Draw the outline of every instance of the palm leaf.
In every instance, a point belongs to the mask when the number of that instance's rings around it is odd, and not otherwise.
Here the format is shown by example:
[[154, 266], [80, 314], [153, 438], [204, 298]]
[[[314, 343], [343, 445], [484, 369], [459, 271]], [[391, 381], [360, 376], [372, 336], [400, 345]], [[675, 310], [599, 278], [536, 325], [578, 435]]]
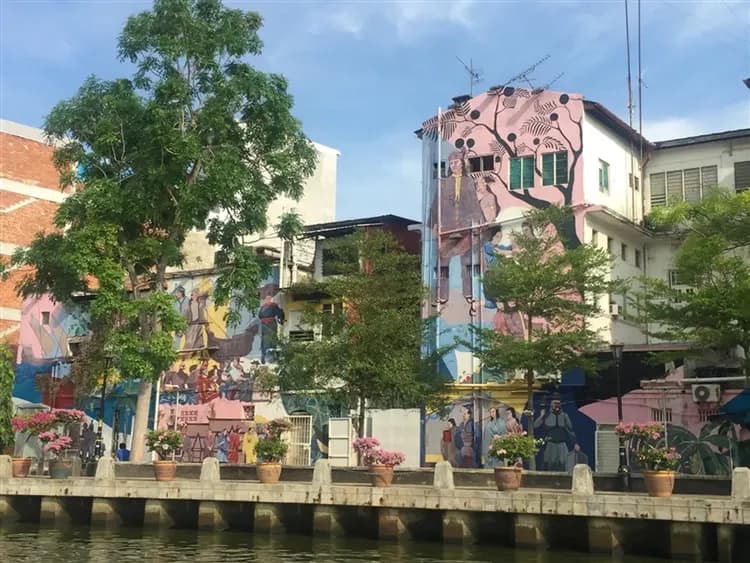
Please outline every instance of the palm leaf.
[[552, 128], [551, 122], [546, 117], [538, 116], [533, 116], [525, 122], [524, 122], [521, 128], [521, 134], [531, 134], [535, 136], [542, 136], [547, 134]]
[[551, 149], [557, 151], [561, 151], [566, 149], [565, 144], [553, 137], [549, 136], [545, 136], [542, 141], [542, 145], [546, 148]]
[[554, 100], [541, 103], [537, 97], [534, 103], [534, 112], [540, 115], [545, 115], [550, 113], [559, 106]]

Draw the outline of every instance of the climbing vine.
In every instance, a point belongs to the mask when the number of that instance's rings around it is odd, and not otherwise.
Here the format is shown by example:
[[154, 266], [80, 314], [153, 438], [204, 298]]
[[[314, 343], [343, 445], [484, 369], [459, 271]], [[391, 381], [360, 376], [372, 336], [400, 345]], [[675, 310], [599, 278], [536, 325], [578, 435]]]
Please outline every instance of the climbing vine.
[[12, 392], [14, 380], [14, 367], [13, 356], [9, 346], [5, 343], [0, 343], [0, 454], [13, 445], [15, 434], [12, 428], [11, 421], [13, 414]]

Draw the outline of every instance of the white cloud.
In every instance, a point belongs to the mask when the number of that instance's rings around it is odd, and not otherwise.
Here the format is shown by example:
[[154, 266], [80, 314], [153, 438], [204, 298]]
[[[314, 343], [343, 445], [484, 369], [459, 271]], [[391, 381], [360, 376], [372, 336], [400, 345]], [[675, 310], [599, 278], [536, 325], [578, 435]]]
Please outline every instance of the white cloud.
[[357, 39], [362, 39], [369, 32], [387, 37], [391, 30], [395, 30], [395, 38], [402, 42], [408, 42], [431, 31], [443, 29], [447, 26], [469, 29], [473, 27], [474, 20], [470, 16], [470, 11], [476, 0], [457, 0], [449, 2], [418, 0], [387, 2], [369, 2], [328, 5], [326, 9], [317, 9], [308, 29], [313, 33], [336, 32], [350, 35]]
[[651, 141], [656, 141], [679, 138], [728, 130], [746, 128], [750, 127], [750, 101], [735, 103], [711, 112], [704, 112], [688, 116], [669, 116], [655, 120], [645, 120], [643, 130], [644, 136]]
[[687, 2], [676, 4], [669, 4], [665, 6], [672, 11], [679, 10], [677, 17], [679, 24], [675, 29], [673, 37], [678, 44], [684, 44], [709, 35], [719, 38], [723, 37], [732, 36], [736, 39], [744, 36], [746, 45], [750, 40], [746, 34], [750, 25], [750, 5], [745, 1], [739, 2], [735, 0], [721, 0], [719, 1]]

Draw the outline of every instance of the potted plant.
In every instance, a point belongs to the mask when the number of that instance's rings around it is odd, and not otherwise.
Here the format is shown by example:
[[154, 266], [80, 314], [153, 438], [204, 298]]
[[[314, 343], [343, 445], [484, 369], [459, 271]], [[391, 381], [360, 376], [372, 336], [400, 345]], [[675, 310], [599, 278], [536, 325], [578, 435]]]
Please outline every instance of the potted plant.
[[[27, 433], [27, 438], [21, 446], [33, 436], [38, 437], [43, 444], [45, 453], [50, 453], [53, 457], [52, 461], [61, 461], [60, 465], [51, 464], [56, 470], [56, 474], [62, 476], [70, 476], [72, 472], [72, 460], [63, 459], [72, 444], [72, 440], [68, 435], [70, 424], [83, 421], [86, 415], [83, 411], [72, 409], [54, 409], [49, 411], [41, 411], [34, 414], [14, 417], [12, 423], [14, 431]], [[12, 461], [13, 477], [24, 477], [28, 476], [32, 458], [20, 457], [14, 457]], [[57, 472], [58, 466], [62, 473]], [[51, 450], [47, 447], [52, 445]]]
[[155, 477], [157, 481], [170, 481], [174, 480], [176, 472], [176, 462], [174, 458], [175, 453], [182, 447], [183, 441], [183, 436], [179, 431], [168, 429], [159, 429], [148, 432], [146, 441], [148, 449], [156, 454], [158, 458], [153, 464]]
[[519, 489], [521, 485], [523, 472], [522, 460], [528, 459], [535, 455], [542, 441], [536, 440], [524, 432], [499, 435], [494, 437], [488, 449], [488, 455], [499, 461], [501, 465], [494, 467], [495, 480], [498, 490], [502, 491]]
[[399, 465], [405, 461], [405, 455], [401, 452], [393, 451], [393, 452], [382, 449], [378, 439], [372, 437], [356, 438], [353, 443], [353, 447], [360, 457], [363, 464], [368, 466], [373, 486], [380, 487], [386, 487], [392, 484], [394, 473], [394, 467]]
[[630, 450], [635, 452], [636, 459], [642, 467], [645, 485], [649, 496], [660, 497], [668, 497], [672, 495], [675, 481], [675, 472], [681, 457], [674, 447], [669, 447], [662, 443], [662, 425], [655, 423], [644, 423], [640, 424], [628, 423], [620, 423], [614, 428], [619, 438], [628, 441]]
[[281, 461], [285, 456], [288, 450], [288, 443], [282, 439], [282, 434], [290, 428], [289, 422], [284, 419], [275, 419], [267, 424], [265, 428], [259, 435], [258, 440], [254, 447], [258, 460], [256, 467], [258, 478], [261, 483], [274, 483], [278, 482], [280, 477], [282, 468]]
[[72, 439], [68, 436], [59, 434], [53, 431], [47, 431], [39, 434], [39, 440], [44, 444], [43, 448], [44, 452], [52, 456], [49, 462], [49, 476], [53, 479], [69, 478], [72, 474], [72, 459], [66, 456], [72, 445]]

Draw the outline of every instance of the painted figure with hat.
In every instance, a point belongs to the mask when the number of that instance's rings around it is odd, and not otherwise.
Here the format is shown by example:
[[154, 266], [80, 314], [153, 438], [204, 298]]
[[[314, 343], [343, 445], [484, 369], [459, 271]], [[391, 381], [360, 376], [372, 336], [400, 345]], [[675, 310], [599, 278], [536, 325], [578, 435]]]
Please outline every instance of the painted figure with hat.
[[563, 472], [567, 470], [568, 453], [575, 444], [575, 433], [570, 418], [562, 409], [560, 395], [556, 393], [551, 396], [550, 411], [542, 409], [540, 415], [534, 422], [534, 429], [541, 429], [540, 437], [544, 439], [543, 465], [546, 470]]

